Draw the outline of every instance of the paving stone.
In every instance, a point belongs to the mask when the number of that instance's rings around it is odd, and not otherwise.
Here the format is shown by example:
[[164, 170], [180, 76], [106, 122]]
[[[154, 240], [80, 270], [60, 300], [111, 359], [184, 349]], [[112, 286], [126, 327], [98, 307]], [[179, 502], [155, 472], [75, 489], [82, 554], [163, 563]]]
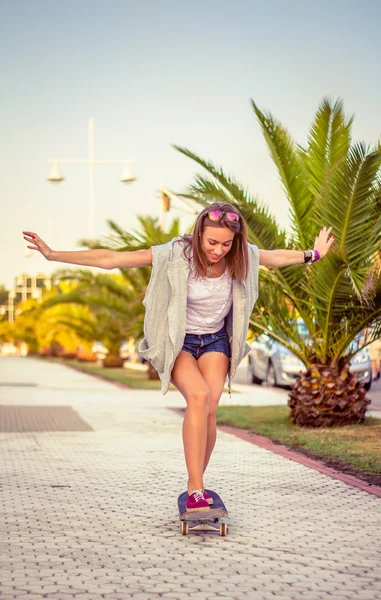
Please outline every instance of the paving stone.
[[169, 598], [173, 600], [188, 600], [190, 597], [188, 593], [174, 592], [167, 592], [169, 593], [165, 593], [162, 597], [165, 598]]
[[35, 594], [31, 593], [30, 595], [28, 592], [27, 596], [27, 600], [41, 600], [42, 596], [39, 594]]
[[[289, 599], [293, 596], [288, 595], [284, 595], [284, 593], [279, 593], [281, 594], [267, 595], [263, 596], [264, 600], [291, 600]], [[296, 597], [295, 595], [294, 597]]]
[[[124, 592], [119, 594], [106, 594], [102, 596], [107, 600], [127, 600], [134, 597], [133, 596], [133, 595], [126, 592]], [[79, 600], [89, 600], [89, 596], [87, 596], [82, 599]], [[77, 596], [76, 595], [76, 600], [77, 600]]]
[[163, 596], [159, 594], [153, 593], [145, 594], [147, 593], [137, 593], [132, 595], [132, 596], [134, 599], [135, 600], [153, 600], [158, 598], [162, 598]]
[[[22, 388], [1, 386], [3, 406], [69, 407], [88, 427], [86, 431], [0, 432], [0, 462], [5, 483], [0, 490], [0, 527], [2, 538], [10, 540], [3, 572], [3, 597], [36, 599], [115, 600], [169, 598], [200, 600], [283, 600], [316, 600], [334, 598], [374, 600], [380, 597], [381, 527], [380, 499], [224, 433], [219, 433], [217, 446], [207, 473], [206, 485], [220, 492], [230, 511], [230, 528], [227, 538], [205, 534], [180, 536], [177, 514], [177, 495], [185, 489], [186, 481], [181, 436], [181, 418], [167, 408], [185, 405], [177, 391], [163, 396], [157, 392], [121, 389], [59, 365], [35, 360], [3, 357], [0, 361], [0, 384], [7, 380], [34, 381], [37, 386]], [[241, 402], [243, 398], [233, 394], [233, 402]], [[256, 390], [258, 402], [263, 391]]]
[[57, 592], [50, 592], [46, 595], [50, 598], [57, 600], [71, 600], [76, 597], [75, 596], [74, 594], [66, 593], [64, 593], [60, 591], [55, 591]]

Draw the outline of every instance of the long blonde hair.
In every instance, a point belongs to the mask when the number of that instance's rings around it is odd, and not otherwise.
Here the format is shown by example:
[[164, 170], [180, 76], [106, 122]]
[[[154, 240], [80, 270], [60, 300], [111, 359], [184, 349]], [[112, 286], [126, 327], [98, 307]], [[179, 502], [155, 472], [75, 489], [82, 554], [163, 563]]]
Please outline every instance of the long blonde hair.
[[[201, 246], [201, 240], [205, 227], [227, 228], [235, 234], [233, 240], [230, 250], [225, 256], [227, 267], [232, 279], [243, 281], [248, 277], [248, 246], [247, 231], [245, 221], [236, 208], [229, 204], [224, 202], [214, 202], [203, 209], [196, 219], [192, 229], [192, 234], [186, 234], [181, 238], [186, 244], [184, 250], [185, 257], [189, 260], [193, 259], [193, 264], [196, 274], [201, 277], [205, 277], [207, 271], [208, 263]], [[240, 217], [239, 221], [231, 221], [227, 219], [226, 214], [223, 215], [220, 221], [212, 221], [208, 218], [208, 213], [213, 210], [220, 210], [225, 213], [228, 212], [236, 212]]]

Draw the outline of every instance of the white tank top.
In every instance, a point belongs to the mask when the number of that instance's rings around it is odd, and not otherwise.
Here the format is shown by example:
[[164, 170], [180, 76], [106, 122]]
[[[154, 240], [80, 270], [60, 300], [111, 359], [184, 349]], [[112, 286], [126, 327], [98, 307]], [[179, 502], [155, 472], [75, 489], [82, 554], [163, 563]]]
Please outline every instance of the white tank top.
[[193, 270], [191, 267], [187, 285], [187, 303], [186, 326], [186, 333], [198, 334], [199, 335], [218, 332], [224, 325], [225, 318], [229, 312], [232, 305], [232, 280], [227, 268], [221, 277], [215, 278], [196, 278]]

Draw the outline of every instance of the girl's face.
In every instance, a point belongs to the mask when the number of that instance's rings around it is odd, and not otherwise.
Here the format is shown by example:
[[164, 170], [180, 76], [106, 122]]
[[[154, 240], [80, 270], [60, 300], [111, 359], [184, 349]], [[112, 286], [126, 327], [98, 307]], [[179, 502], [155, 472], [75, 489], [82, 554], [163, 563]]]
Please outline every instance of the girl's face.
[[216, 227], [206, 226], [201, 237], [201, 247], [208, 261], [212, 264], [218, 262], [230, 251], [235, 234], [228, 227]]

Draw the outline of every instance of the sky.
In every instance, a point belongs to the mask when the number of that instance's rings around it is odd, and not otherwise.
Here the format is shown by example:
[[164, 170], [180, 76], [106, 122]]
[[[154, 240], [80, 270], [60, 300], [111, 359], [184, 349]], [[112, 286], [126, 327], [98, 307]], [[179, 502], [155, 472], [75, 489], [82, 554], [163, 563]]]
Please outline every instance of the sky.
[[[252, 108], [251, 99], [282, 122], [299, 144], [306, 141], [310, 124], [323, 97], [342, 98], [347, 115], [355, 115], [353, 138], [374, 145], [381, 138], [381, 81], [378, 76], [381, 54], [381, 4], [376, 0], [320, 0], [316, 3], [299, 0], [174, 1], [68, 0], [60, 4], [41, 0], [0, 0], [1, 133], [0, 138], [0, 284], [10, 288], [18, 274], [50, 273], [64, 265], [47, 261], [36, 252], [26, 258], [22, 230], [36, 231], [54, 250], [77, 250], [79, 240], [87, 237], [89, 224], [89, 180], [87, 164], [61, 165], [65, 181], [57, 186], [48, 182], [50, 158], [83, 159], [88, 158], [88, 121], [95, 119], [95, 158], [108, 160], [131, 160], [136, 181], [127, 186], [120, 183], [121, 165], [97, 165], [95, 171], [95, 236], [110, 233], [106, 221], [111, 218], [128, 231], [138, 227], [137, 215], [160, 216], [161, 205], [157, 192], [161, 185], [174, 191], [185, 191], [201, 167], [174, 149], [173, 144], [183, 146], [224, 169], [267, 206], [283, 228], [288, 226], [288, 205]], [[166, 220], [179, 216], [184, 231], [193, 219], [174, 206]]]

